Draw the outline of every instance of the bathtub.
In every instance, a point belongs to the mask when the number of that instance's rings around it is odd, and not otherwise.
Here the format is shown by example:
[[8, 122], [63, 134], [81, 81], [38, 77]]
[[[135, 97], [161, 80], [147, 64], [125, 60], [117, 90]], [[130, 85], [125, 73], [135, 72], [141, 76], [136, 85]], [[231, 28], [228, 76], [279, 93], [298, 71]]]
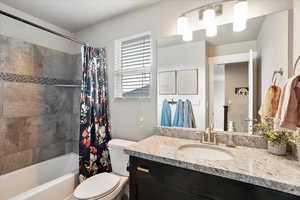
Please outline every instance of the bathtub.
[[67, 198], [73, 191], [77, 184], [78, 168], [78, 155], [73, 153], [72, 153], [54, 158], [31, 166], [0, 176], [0, 200], [63, 200]]

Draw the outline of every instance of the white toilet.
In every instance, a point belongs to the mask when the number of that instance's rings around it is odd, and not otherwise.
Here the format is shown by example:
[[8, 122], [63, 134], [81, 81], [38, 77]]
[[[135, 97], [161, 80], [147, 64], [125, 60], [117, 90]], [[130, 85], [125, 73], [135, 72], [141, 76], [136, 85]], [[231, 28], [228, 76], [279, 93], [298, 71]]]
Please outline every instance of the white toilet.
[[112, 167], [112, 173], [102, 173], [94, 176], [86, 180], [77, 187], [74, 192], [73, 195], [74, 198], [80, 200], [114, 200], [119, 198], [123, 192], [125, 187], [127, 186], [129, 173], [126, 169], [129, 160], [129, 156], [124, 153], [124, 148], [135, 143], [135, 142], [124, 140], [118, 139], [114, 139], [109, 142], [108, 146], [110, 154], [111, 161]]

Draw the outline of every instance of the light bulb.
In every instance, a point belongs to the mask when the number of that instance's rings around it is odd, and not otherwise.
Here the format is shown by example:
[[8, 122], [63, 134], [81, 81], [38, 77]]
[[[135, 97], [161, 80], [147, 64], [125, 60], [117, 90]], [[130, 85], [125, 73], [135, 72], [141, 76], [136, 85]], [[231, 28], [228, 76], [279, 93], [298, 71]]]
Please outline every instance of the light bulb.
[[203, 20], [204, 26], [206, 30], [206, 36], [208, 37], [212, 37], [217, 35], [217, 31], [216, 18], [216, 13], [214, 9], [208, 9], [203, 12]]
[[191, 28], [187, 17], [186, 16], [182, 16], [178, 18], [177, 23], [177, 33], [181, 35], [182, 35], [184, 41], [189, 41], [193, 40], [193, 33]]
[[213, 37], [217, 35], [217, 26], [211, 26], [207, 28], [206, 31], [206, 36], [209, 37]]
[[247, 28], [248, 12], [248, 2], [246, 1], [239, 1], [234, 7], [234, 14], [233, 19], [234, 17], [233, 30], [235, 32], [240, 32], [246, 29]]
[[185, 30], [183, 34], [183, 40], [186, 41], [192, 41], [193, 39], [193, 32], [190, 26], [191, 25], [188, 25]]
[[178, 18], [177, 23], [177, 32], [179, 35], [183, 35], [185, 31], [189, 25], [188, 18], [186, 16], [182, 16]]

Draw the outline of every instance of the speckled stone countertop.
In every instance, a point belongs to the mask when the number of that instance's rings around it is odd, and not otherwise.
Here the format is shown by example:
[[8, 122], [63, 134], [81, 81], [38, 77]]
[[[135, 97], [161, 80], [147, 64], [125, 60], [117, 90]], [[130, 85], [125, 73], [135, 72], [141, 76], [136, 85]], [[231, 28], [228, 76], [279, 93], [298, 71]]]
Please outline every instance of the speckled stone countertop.
[[297, 161], [291, 160], [285, 157], [274, 156], [269, 154], [266, 150], [246, 147], [239, 147], [231, 148], [219, 145], [214, 147], [220, 148], [230, 153], [234, 158], [230, 160], [200, 160], [191, 156], [178, 156], [177, 150], [180, 146], [188, 144], [200, 144], [200, 141], [154, 135], [126, 148], [125, 151], [129, 155], [162, 163], [214, 175], [252, 184], [300, 196], [300, 166]]

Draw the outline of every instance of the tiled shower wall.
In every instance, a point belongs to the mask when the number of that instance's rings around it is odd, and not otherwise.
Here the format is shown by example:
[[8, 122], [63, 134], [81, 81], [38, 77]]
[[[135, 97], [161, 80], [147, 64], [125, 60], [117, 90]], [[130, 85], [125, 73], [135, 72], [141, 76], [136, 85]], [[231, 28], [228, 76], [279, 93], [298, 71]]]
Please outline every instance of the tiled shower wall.
[[[77, 150], [78, 142], [76, 138], [79, 126], [79, 89], [58, 87], [53, 86], [53, 82], [78, 82], [80, 78], [80, 56], [71, 55], [61, 52], [0, 35], [0, 175], [6, 173], [58, 156]], [[2, 72], [8, 72], [19, 78], [8, 78], [4, 79]], [[22, 75], [30, 75], [27, 81], [21, 79]]]

